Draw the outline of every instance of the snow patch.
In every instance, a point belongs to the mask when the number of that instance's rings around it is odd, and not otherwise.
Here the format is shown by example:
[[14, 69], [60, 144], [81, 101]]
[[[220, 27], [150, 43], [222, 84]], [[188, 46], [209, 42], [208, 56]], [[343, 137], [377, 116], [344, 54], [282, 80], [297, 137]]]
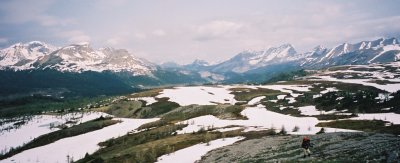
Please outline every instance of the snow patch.
[[358, 120], [379, 120], [386, 121], [390, 122], [394, 124], [400, 124], [400, 114], [392, 113], [373, 113], [369, 114], [358, 114], [358, 117], [354, 117], [349, 119]]
[[214, 140], [209, 142], [209, 146], [205, 143], [198, 144], [193, 146], [182, 149], [170, 154], [167, 154], [162, 156], [157, 159], [157, 163], [174, 163], [178, 162], [191, 163], [201, 159], [201, 156], [205, 155], [208, 152], [215, 149], [225, 146], [230, 145], [236, 142], [244, 139], [244, 137], [233, 137], [231, 138], [227, 138]]
[[75, 161], [84, 157], [86, 153], [90, 154], [94, 152], [100, 148], [97, 144], [100, 142], [102, 142], [114, 137], [118, 137], [127, 134], [127, 132], [134, 130], [140, 126], [146, 123], [152, 122], [158, 120], [158, 118], [148, 119], [137, 119], [119, 118], [115, 118], [115, 120], [120, 120], [123, 122], [109, 126], [102, 128], [104, 129], [94, 131], [76, 136], [67, 138], [61, 139], [53, 143], [24, 151], [20, 153], [2, 161], [7, 162], [41, 162], [43, 163], [66, 162], [67, 156]]
[[199, 86], [195, 86], [193, 87], [176, 87], [172, 89], [165, 89], [156, 97], [159, 98], [168, 97], [170, 102], [171, 101], [172, 101], [177, 103], [182, 106], [185, 106], [193, 104], [204, 105], [215, 105], [218, 103], [223, 103], [234, 104], [237, 102], [234, 98], [234, 96], [230, 91], [223, 87], [211, 87]]
[[[264, 129], [273, 128], [280, 130], [283, 125], [289, 133], [296, 126], [300, 127], [298, 133], [307, 132], [305, 133], [313, 132], [315, 133], [319, 131], [315, 126], [318, 122], [317, 118], [313, 117], [295, 117], [274, 112], [267, 110], [263, 105], [259, 105], [255, 107], [248, 107], [240, 113], [248, 118], [248, 120], [228, 120], [220, 119], [212, 115], [200, 116], [186, 121], [191, 122], [188, 126], [179, 131], [178, 130], [178, 134], [190, 133], [195, 132], [203, 128], [211, 127], [211, 126], [219, 128], [235, 125], [236, 126], [242, 126], [248, 129], [251, 128], [255, 129], [260, 128]], [[185, 123], [183, 122], [177, 122], [180, 123]]]
[[262, 96], [254, 98], [248, 102], [248, 105], [253, 105], [258, 104], [261, 100], [265, 98], [265, 96]]
[[[9, 130], [5, 130], [1, 131], [0, 136], [0, 146], [1, 150], [7, 151], [11, 148], [14, 148], [25, 144], [42, 135], [59, 130], [59, 128], [54, 128], [58, 125], [63, 124], [68, 121], [76, 121], [77, 124], [82, 123], [98, 118], [102, 116], [109, 116], [108, 114], [100, 112], [88, 112], [84, 113], [71, 113], [64, 115], [37, 115], [33, 116], [31, 120], [28, 121], [23, 125], [18, 128]], [[4, 124], [0, 127], [3, 129], [7, 127], [12, 126], [16, 122], [11, 122], [13, 123]]]

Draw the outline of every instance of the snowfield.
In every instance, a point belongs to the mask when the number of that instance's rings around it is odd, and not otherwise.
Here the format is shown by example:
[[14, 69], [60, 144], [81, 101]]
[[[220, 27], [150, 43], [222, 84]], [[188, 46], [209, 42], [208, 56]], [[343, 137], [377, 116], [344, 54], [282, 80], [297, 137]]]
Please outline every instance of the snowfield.
[[205, 143], [198, 144], [193, 146], [182, 149], [177, 151], [173, 153], [164, 155], [158, 158], [157, 163], [175, 163], [179, 162], [186, 163], [193, 163], [202, 158], [200, 157], [204, 155], [208, 152], [214, 149], [216, 149], [225, 146], [230, 145], [236, 142], [244, 139], [244, 137], [233, 137], [231, 138], [220, 139], [214, 140], [209, 142], [209, 146]]
[[158, 101], [153, 97], [139, 97], [137, 98], [130, 98], [127, 100], [135, 101], [142, 100], [146, 102], [146, 105], [150, 105]]
[[[201, 116], [177, 123], [180, 123], [188, 124], [188, 126], [179, 131], [178, 130], [178, 134], [190, 133], [198, 131], [202, 128], [206, 129], [211, 128], [219, 128], [215, 131], [225, 131], [241, 129], [237, 127], [227, 128], [224, 127], [231, 126], [240, 126], [245, 130], [242, 132], [256, 131], [265, 130], [273, 128], [278, 132], [284, 127], [288, 134], [294, 134], [298, 135], [307, 134], [315, 134], [321, 130], [321, 127], [315, 127], [320, 121], [314, 117], [295, 117], [274, 112], [267, 110], [263, 105], [259, 105], [255, 107], [248, 107], [240, 113], [248, 118], [248, 120], [228, 120], [220, 119], [212, 115]], [[330, 128], [324, 127], [325, 132], [358, 132], [360, 131], [353, 130], [334, 128]], [[298, 131], [294, 132], [292, 131], [297, 125]]]
[[7, 151], [11, 148], [17, 147], [29, 142], [35, 138], [40, 136], [60, 129], [56, 128], [51, 128], [51, 126], [56, 126], [64, 123], [71, 120], [79, 122], [77, 124], [89, 121], [100, 117], [101, 116], [109, 116], [108, 114], [100, 112], [86, 112], [84, 113], [72, 113], [64, 115], [59, 116], [51, 115], [40, 115], [32, 116], [32, 119], [28, 121], [23, 125], [18, 128], [16, 128], [9, 130], [2, 130], [12, 125], [16, 122], [7, 123], [0, 127], [1, 130], [0, 135], [0, 148], [3, 152]]
[[66, 162], [67, 157], [75, 161], [84, 157], [86, 153], [90, 154], [94, 152], [100, 148], [97, 144], [112, 138], [122, 136], [144, 124], [158, 120], [158, 118], [148, 119], [138, 119], [118, 118], [114, 118], [117, 120], [121, 120], [122, 122], [103, 128], [103, 129], [94, 131], [80, 135], [72, 137], [61, 139], [53, 143], [43, 146], [24, 151], [14, 156], [1, 161], [4, 162], [38, 162], [45, 163]]
[[[321, 79], [315, 79], [313, 80], [318, 80], [335, 81], [344, 83], [361, 84], [367, 86], [371, 86], [376, 88], [390, 92], [395, 92], [399, 90], [400, 90], [400, 83], [390, 84], [385, 84], [383, 85], [375, 83], [369, 82], [372, 80], [370, 79], [339, 79], [329, 76], [314, 76]], [[392, 79], [388, 81], [391, 81], [396, 82], [400, 82], [400, 79]]]
[[[395, 92], [400, 90], [400, 78], [398, 77], [400, 74], [399, 72], [400, 62], [393, 62], [384, 64], [360, 65], [353, 65], [346, 70], [327, 71], [317, 75], [309, 76], [312, 77], [308, 80], [315, 81], [335, 81], [344, 83], [361, 84], [366, 86], [370, 86], [389, 92]], [[386, 80], [394, 83], [382, 84], [378, 84], [374, 82], [376, 80]], [[332, 76], [339, 73], [344, 75], [345, 79], [339, 79]], [[384, 66], [387, 66], [398, 71], [393, 71], [386, 70]], [[379, 69], [373, 71], [361, 70], [363, 69]], [[353, 77], [356, 79], [347, 79]], [[318, 77], [320, 79], [314, 79]]]
[[215, 105], [219, 103], [223, 103], [234, 104], [237, 102], [234, 98], [234, 96], [230, 91], [223, 87], [210, 87], [200, 86], [197, 86], [193, 87], [176, 87], [172, 89], [165, 89], [156, 97], [159, 98], [168, 97], [170, 101], [175, 102], [182, 106], [184, 106], [193, 104], [204, 105]]
[[339, 90], [334, 87], [329, 87], [331, 88], [326, 88], [326, 90], [320, 92], [321, 94], [325, 94], [329, 92], [334, 92]]
[[310, 91], [310, 88], [312, 88], [312, 86], [306, 85], [263, 85], [258, 87], [262, 88], [266, 88], [268, 89], [277, 90], [282, 92], [289, 93], [291, 96], [296, 97], [297, 97], [302, 94], [298, 94], [293, 92], [293, 91], [306, 92]]
[[400, 124], [400, 114], [392, 113], [371, 113], [367, 114], [358, 114], [358, 117], [354, 117], [349, 119], [358, 120], [379, 120], [386, 121], [390, 122], [394, 124]]
[[302, 107], [298, 107], [298, 108], [301, 112], [302, 115], [313, 116], [315, 115], [328, 114], [336, 113], [337, 111], [334, 110], [326, 112], [327, 111], [318, 111], [315, 106], [304, 106]]
[[242, 126], [248, 129], [245, 131], [251, 131], [261, 129], [267, 129], [274, 128], [280, 130], [284, 126], [286, 130], [290, 132], [296, 126], [300, 127], [298, 133], [307, 133], [312, 132], [316, 133], [320, 130], [314, 126], [320, 122], [314, 117], [295, 117], [274, 112], [266, 110], [263, 105], [259, 105], [255, 107], [248, 107], [240, 113], [248, 118], [248, 120], [228, 120], [220, 119], [214, 116], [210, 115], [202, 116], [190, 119], [186, 121], [178, 123], [188, 123], [188, 126], [177, 132], [180, 134], [196, 132], [202, 128], [214, 127], [215, 128], [221, 128], [234, 125], [237, 126]]
[[262, 96], [254, 98], [248, 102], [248, 105], [253, 105], [258, 104], [261, 100], [265, 98], [265, 96]]

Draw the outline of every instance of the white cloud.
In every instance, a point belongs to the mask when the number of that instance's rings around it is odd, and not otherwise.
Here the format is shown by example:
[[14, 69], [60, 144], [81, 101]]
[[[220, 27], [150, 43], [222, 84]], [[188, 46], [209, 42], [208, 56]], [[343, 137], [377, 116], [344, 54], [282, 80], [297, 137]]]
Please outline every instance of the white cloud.
[[107, 45], [115, 46], [121, 44], [121, 42], [124, 40], [122, 38], [118, 37], [115, 37], [108, 39], [106, 42]]
[[400, 13], [396, 6], [399, 2], [385, 1], [367, 1], [357, 0], [349, 2], [343, 2], [331, 0], [323, 1], [314, 0], [294, 1], [285, 0], [281, 1], [219, 1], [205, 0], [197, 2], [184, 3], [173, 0], [166, 2], [117, 0], [81, 1], [77, 0], [65, 1], [48, 0], [0, 1], [0, 24], [4, 25], [0, 30], [0, 37], [8, 38], [8, 43], [16, 41], [42, 40], [51, 43], [62, 45], [90, 40], [94, 46], [110, 46], [138, 51], [138, 55], [153, 61], [171, 61], [180, 58], [176, 62], [185, 63], [192, 62], [196, 57], [210, 61], [227, 59], [245, 49], [261, 49], [271, 46], [278, 46], [284, 43], [292, 43], [298, 52], [304, 52], [320, 44], [328, 47], [332, 47], [343, 42], [353, 42], [380, 37], [400, 36]]
[[8, 43], [8, 39], [6, 38], [0, 38], [0, 44], [4, 44]]
[[148, 36], [144, 33], [142, 32], [135, 32], [134, 34], [133, 32], [133, 37], [137, 39], [146, 39], [147, 37]]
[[197, 34], [195, 37], [195, 40], [207, 40], [223, 38], [237, 34], [237, 33], [245, 26], [241, 23], [231, 21], [221, 20], [215, 20], [199, 26], [194, 28]]
[[42, 26], [64, 26], [68, 25], [75, 24], [77, 23], [75, 19], [67, 18], [69, 19], [63, 19], [52, 16], [45, 15], [41, 15], [36, 17], [35, 21], [39, 22]]
[[24, 23], [33, 22], [37, 23], [43, 26], [59, 26], [57, 25], [63, 26], [76, 23], [76, 20], [71, 18], [62, 18], [51, 15], [45, 12], [56, 2], [53, 0], [39, 0], [41, 1], [33, 0], [27, 0], [25, 1], [8, 1], [1, 4], [0, 9], [2, 11], [6, 14], [2, 16], [2, 21], [9, 23], [16, 24], [20, 24]]
[[90, 42], [91, 40], [91, 38], [82, 31], [78, 30], [72, 30], [68, 31], [63, 31], [57, 34], [58, 37], [62, 38], [67, 39], [69, 43], [75, 43], [86, 42]]
[[166, 34], [166, 32], [165, 31], [161, 29], [156, 29], [158, 30], [154, 30], [152, 33], [153, 35], [161, 37], [161, 36], [165, 36]]
[[96, 7], [102, 10], [113, 10], [118, 7], [120, 7], [124, 5], [126, 5], [126, 3], [130, 1], [126, 0], [97, 0], [96, 3]]

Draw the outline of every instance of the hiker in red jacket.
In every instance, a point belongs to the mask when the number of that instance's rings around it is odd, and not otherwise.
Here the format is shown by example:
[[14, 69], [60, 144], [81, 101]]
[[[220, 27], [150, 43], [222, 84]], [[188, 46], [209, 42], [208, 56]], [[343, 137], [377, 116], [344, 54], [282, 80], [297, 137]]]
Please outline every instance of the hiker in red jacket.
[[310, 140], [306, 135], [303, 139], [303, 141], [301, 147], [303, 148], [304, 154], [303, 158], [306, 158], [304, 157], [309, 156], [310, 158], [311, 153], [309, 149], [311, 146], [311, 144]]

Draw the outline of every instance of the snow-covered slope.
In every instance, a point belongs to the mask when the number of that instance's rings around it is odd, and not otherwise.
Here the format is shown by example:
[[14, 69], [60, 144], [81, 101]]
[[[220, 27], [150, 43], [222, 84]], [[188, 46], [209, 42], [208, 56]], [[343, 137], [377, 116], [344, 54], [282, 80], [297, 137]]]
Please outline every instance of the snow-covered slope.
[[291, 65], [295, 65], [300, 68], [311, 69], [316, 69], [333, 66], [342, 65], [362, 64], [379, 63], [391, 62], [400, 60], [400, 46], [399, 41], [395, 38], [390, 38], [388, 39], [383, 38], [371, 41], [364, 41], [352, 44], [348, 43], [342, 43], [330, 49], [320, 45], [305, 53], [297, 53], [293, 46], [289, 44], [284, 44], [278, 47], [274, 47], [259, 51], [247, 50], [242, 52], [230, 59], [219, 64], [208, 66], [199, 66], [197, 67], [199, 71], [210, 71], [216, 73], [234, 72], [241, 73], [251, 72], [251, 70], [255, 70], [273, 65], [281, 65], [290, 63]]
[[149, 74], [156, 69], [155, 65], [143, 59], [138, 58], [130, 54], [127, 50], [121, 49], [107, 48], [93, 49], [89, 43], [72, 44], [61, 48], [56, 48], [41, 42], [36, 41], [25, 44], [19, 43], [0, 51], [0, 68], [4, 69], [9, 68], [17, 70], [50, 68], [62, 71], [76, 72], [89, 71], [95, 71], [99, 72], [106, 71], [119, 72], [123, 71], [130, 72], [134, 75], [140, 75]]
[[[240, 73], [265, 73], [266, 68], [277, 73], [271, 66], [286, 70], [288, 65], [295, 68], [312, 69], [316, 69], [340, 65], [348, 65], [392, 62], [400, 59], [400, 46], [399, 41], [395, 38], [372, 40], [374, 41], [364, 41], [352, 44], [348, 43], [340, 44], [332, 48], [327, 48], [322, 46], [318, 46], [308, 52], [302, 53], [297, 53], [293, 46], [289, 44], [284, 44], [278, 47], [273, 47], [258, 51], [247, 50], [242, 52], [228, 60], [218, 64], [211, 65], [205, 61], [200, 60], [196, 60], [191, 64], [181, 66], [177, 65], [170, 67], [161, 65], [162, 68], [178, 70], [183, 72], [187, 70], [200, 73], [200, 77], [212, 80], [226, 80], [230, 79], [229, 72]], [[25, 44], [19, 43], [4, 49], [0, 50], [0, 69], [12, 69], [17, 70], [50, 68], [62, 71], [76, 72], [91, 71], [96, 71], [129, 72], [135, 75], [145, 75], [157, 71], [157, 66], [143, 59], [138, 58], [132, 55], [126, 50], [122, 49], [106, 48], [94, 49], [87, 43], [74, 44], [59, 48], [37, 41], [33, 41]], [[211, 79], [210, 74], [215, 77]]]
[[7, 48], [3, 49], [0, 50], [0, 69], [4, 69], [9, 68], [18, 70], [29, 69], [33, 68], [32, 64], [45, 56], [49, 54], [56, 49], [55, 47], [42, 42], [37, 41], [33, 41], [25, 44], [21, 43], [19, 43], [15, 44]]
[[240, 73], [266, 66], [270, 64], [277, 64], [295, 60], [300, 57], [295, 50], [291, 44], [285, 44], [278, 47], [274, 47], [259, 51], [252, 51], [248, 50], [240, 53], [234, 57], [226, 61], [214, 66], [212, 70], [216, 72], [226, 72], [231, 71], [235, 72]]
[[299, 62], [302, 67], [309, 68], [319, 68], [340, 65], [362, 64], [390, 62], [395, 61], [400, 59], [400, 45], [397, 39], [393, 38], [387, 39], [382, 38], [372, 41], [363, 41], [355, 44], [345, 43], [335, 46], [334, 48], [328, 49], [320, 46], [313, 49], [312, 51], [304, 53], [304, 58], [300, 59]]

